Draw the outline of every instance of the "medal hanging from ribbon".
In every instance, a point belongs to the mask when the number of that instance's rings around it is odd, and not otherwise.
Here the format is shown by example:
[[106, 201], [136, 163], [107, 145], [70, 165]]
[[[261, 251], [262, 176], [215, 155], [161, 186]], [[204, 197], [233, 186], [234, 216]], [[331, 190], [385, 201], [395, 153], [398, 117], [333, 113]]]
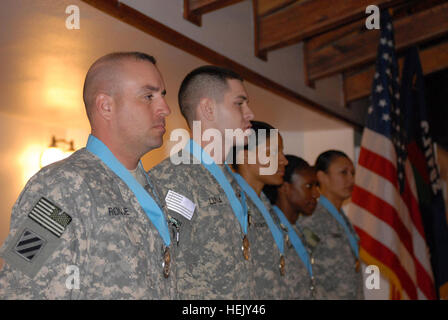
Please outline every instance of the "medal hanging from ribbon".
[[163, 254], [163, 262], [162, 264], [164, 277], [169, 277], [171, 260], [169, 248], [171, 242], [168, 227], [164, 213], [156, 202], [132, 175], [120, 162], [107, 147], [106, 145], [93, 135], [89, 135], [86, 149], [95, 155], [126, 184], [133, 193], [152, 224], [155, 226], [164, 243]]
[[282, 211], [278, 207], [274, 205], [273, 207], [274, 211], [277, 215], [282, 223], [286, 228], [288, 233], [289, 239], [299, 257], [305, 266], [310, 276], [311, 280], [313, 284], [314, 279], [311, 260], [309, 255], [299, 236], [297, 234], [287, 219]]
[[[144, 188], [148, 193], [152, 194], [158, 204], [163, 208], [163, 206], [157, 191], [148, 175], [144, 170], [141, 160], [138, 165], [140, 169], [145, 177], [146, 182], [146, 186]], [[162, 256], [163, 264], [162, 262], [163, 274], [166, 279], [169, 277], [171, 266], [171, 261], [170, 246], [163, 245], [162, 250]], [[176, 220], [171, 217], [167, 213], [167, 217], [171, 224], [175, 226], [176, 230], [176, 234], [172, 237], [176, 239], [178, 246], [179, 236], [179, 227]]]
[[204, 151], [194, 140], [190, 139], [184, 149], [195, 157], [209, 171], [219, 184], [224, 191], [229, 201], [233, 211], [239, 222], [243, 233], [242, 248], [244, 258], [248, 260], [250, 256], [250, 246], [249, 241], [246, 235], [247, 233], [248, 218], [246, 201], [244, 192], [241, 193], [241, 203], [236, 195], [230, 183], [221, 169], [217, 165], [207, 152]]
[[229, 166], [226, 163], [226, 167], [233, 176], [243, 190], [248, 196], [251, 200], [256, 206], [262, 215], [266, 222], [268, 226], [276, 244], [280, 252], [280, 258], [279, 267], [282, 277], [285, 273], [285, 269], [284, 246], [284, 240], [283, 233], [280, 229], [275, 223], [270, 214], [268, 210], [259, 197], [250, 185], [246, 182], [242, 176], [237, 173], [232, 172]]

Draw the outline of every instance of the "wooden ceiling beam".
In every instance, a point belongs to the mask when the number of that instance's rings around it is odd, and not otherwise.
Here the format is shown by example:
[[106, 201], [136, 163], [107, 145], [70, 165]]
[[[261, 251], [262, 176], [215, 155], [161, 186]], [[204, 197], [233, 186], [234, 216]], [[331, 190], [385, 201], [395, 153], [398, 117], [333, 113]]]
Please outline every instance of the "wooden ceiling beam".
[[257, 13], [256, 11], [257, 16], [262, 17], [273, 13], [286, 7], [295, 2], [301, 1], [299, 0], [253, 0], [257, 2]]
[[[360, 72], [351, 74], [344, 73], [344, 88], [346, 96], [346, 102], [348, 103], [358, 99], [365, 98], [371, 94], [371, 88], [376, 66], [372, 66]], [[448, 41], [447, 41], [440, 44], [424, 49], [419, 52], [421, 62], [424, 75], [427, 75], [444, 69], [448, 69]], [[404, 62], [404, 58], [399, 58], [400, 74]]]
[[[361, 20], [339, 29], [316, 37], [305, 42], [304, 46], [306, 61], [307, 78], [312, 81], [326, 77], [352, 69], [364, 65], [372, 63], [376, 58], [378, 42], [379, 42], [379, 30], [367, 30], [364, 25], [364, 20]], [[395, 47], [397, 51], [401, 51], [411, 46], [421, 44], [433, 39], [440, 37], [448, 33], [448, 2], [420, 12], [413, 15], [404, 17], [393, 22], [395, 33]]]
[[202, 24], [202, 15], [206, 13], [214, 11], [237, 3], [244, 0], [184, 0], [184, 8], [183, 15], [185, 19], [199, 26], [203, 25]]
[[172, 29], [131, 7], [116, 0], [80, 0], [119, 20], [151, 36], [205, 61], [208, 63], [229, 68], [240, 74], [245, 80], [272, 93], [280, 96], [292, 102], [324, 115], [330, 115], [347, 123], [355, 128], [360, 129], [361, 125], [353, 119], [315, 102], [288, 88], [258, 73], [239, 63], [224, 56]]
[[255, 36], [258, 43], [258, 49], [257, 56], [265, 54], [269, 51], [290, 45], [339, 27], [343, 25], [367, 16], [365, 12], [366, 6], [374, 4], [382, 8], [391, 7], [405, 2], [408, 0], [351, 0], [337, 1], [337, 6], [333, 0], [292, 1], [282, 0], [253, 0], [254, 4], [258, 9], [255, 12], [256, 16], [255, 18], [257, 33]]

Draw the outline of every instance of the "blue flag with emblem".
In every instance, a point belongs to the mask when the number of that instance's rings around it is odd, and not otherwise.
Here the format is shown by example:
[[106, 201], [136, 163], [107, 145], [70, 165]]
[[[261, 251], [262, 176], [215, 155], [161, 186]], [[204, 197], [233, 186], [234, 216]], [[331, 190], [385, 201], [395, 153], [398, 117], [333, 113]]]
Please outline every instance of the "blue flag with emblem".
[[408, 49], [403, 67], [401, 92], [404, 116], [407, 121], [406, 125], [408, 137], [407, 142], [408, 157], [413, 169], [422, 219], [426, 240], [430, 253], [430, 258], [434, 276], [435, 287], [439, 298], [448, 299], [448, 227], [446, 218], [442, 187], [436, 159], [435, 150], [431, 135], [425, 99], [423, 75], [417, 48]]

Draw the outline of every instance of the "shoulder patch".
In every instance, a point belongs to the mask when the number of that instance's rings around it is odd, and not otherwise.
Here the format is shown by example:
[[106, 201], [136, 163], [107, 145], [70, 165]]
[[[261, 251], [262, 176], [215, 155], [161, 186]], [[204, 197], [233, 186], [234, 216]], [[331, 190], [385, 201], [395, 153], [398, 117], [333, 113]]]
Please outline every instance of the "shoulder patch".
[[63, 233], [72, 220], [72, 218], [66, 213], [47, 199], [42, 196], [28, 215], [31, 219], [58, 237], [60, 237]]
[[28, 229], [24, 229], [14, 248], [14, 252], [26, 260], [30, 262], [37, 256], [46, 243], [46, 240], [37, 234]]
[[14, 269], [20, 270], [25, 274], [32, 278], [36, 275], [45, 263], [57, 249], [63, 241], [62, 238], [57, 237], [54, 233], [49, 231], [49, 230], [28, 217], [22, 224], [14, 235], [10, 235], [12, 238], [2, 254], [2, 259]]
[[41, 197], [34, 206], [14, 234], [10, 234], [7, 240], [7, 244], [2, 253], [2, 259], [14, 269], [20, 270], [25, 274], [32, 278], [36, 275], [49, 258], [54, 254], [58, 248], [64, 241], [62, 236], [68, 226], [72, 221], [72, 217], [65, 212], [48, 199]]

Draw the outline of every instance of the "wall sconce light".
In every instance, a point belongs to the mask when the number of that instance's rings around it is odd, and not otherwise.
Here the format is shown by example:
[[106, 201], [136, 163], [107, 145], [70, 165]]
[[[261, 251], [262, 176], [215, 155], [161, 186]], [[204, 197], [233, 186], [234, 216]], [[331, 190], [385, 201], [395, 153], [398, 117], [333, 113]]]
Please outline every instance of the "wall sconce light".
[[[50, 146], [43, 151], [40, 158], [40, 166], [41, 168], [50, 164], [61, 160], [68, 157], [75, 151], [74, 144], [73, 140], [69, 141], [62, 139], [58, 139], [54, 136], [52, 136], [52, 140]], [[60, 147], [61, 143], [62, 144], [64, 144], [65, 149]], [[58, 146], [59, 143], [59, 147]]]

